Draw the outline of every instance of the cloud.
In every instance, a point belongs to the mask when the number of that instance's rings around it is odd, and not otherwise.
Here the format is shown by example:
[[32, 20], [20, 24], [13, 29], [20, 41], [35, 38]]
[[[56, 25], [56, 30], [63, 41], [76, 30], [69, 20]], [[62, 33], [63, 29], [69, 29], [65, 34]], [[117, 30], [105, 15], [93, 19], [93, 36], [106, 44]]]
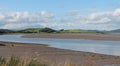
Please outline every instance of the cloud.
[[83, 9], [82, 7], [81, 9], [77, 9], [69, 10], [68, 13], [67, 11], [65, 15], [70, 16], [78, 15], [83, 12], [99, 12], [103, 10], [96, 8], [85, 8]]
[[0, 16], [0, 20], [4, 22], [32, 22], [37, 21], [35, 22], [42, 21], [46, 21], [54, 17], [55, 16], [51, 13], [43, 11], [42, 11], [38, 13], [21, 12], [15, 12], [5, 13], [1, 13]]
[[62, 18], [56, 17], [57, 16], [53, 13], [45, 11], [30, 13], [32, 12], [14, 12], [4, 13], [0, 13], [0, 28], [5, 29], [19, 29], [23, 28], [36, 27], [48, 27], [56, 29], [85, 29], [90, 30], [90, 29], [94, 30], [98, 29], [96, 30], [109, 30], [116, 29], [120, 28], [120, 10], [119, 8], [113, 11], [105, 12], [96, 12], [89, 14], [81, 15], [79, 14], [79, 10], [72, 10], [67, 13], [71, 16], [69, 17], [68, 15], [64, 15]]
[[72, 28], [75, 29], [73, 28], [78, 29], [90, 29], [97, 30], [95, 29], [104, 30], [110, 30], [120, 28], [118, 25], [120, 25], [120, 9], [116, 9], [116, 10], [108, 12], [100, 12], [84, 15], [79, 15], [66, 18], [62, 19], [61, 22], [66, 22], [66, 25], [70, 25], [72, 26], [68, 28]]
[[4, 13], [0, 13], [0, 24], [5, 23], [4, 25], [0, 25], [0, 28], [3, 29], [13, 29], [20, 28], [18, 29], [23, 28], [26, 27], [24, 28], [31, 27], [46, 27], [51, 24], [51, 22], [55, 21], [53, 20], [54, 14], [50, 13], [52, 12], [41, 11], [41, 12], [34, 13], [26, 12], [14, 12]]
[[1, 29], [10, 29], [8, 28], [12, 29], [21, 28], [28, 25], [28, 24], [23, 23], [17, 24], [12, 23], [8, 23], [8, 24], [3, 25], [5, 26], [0, 26]]
[[112, 14], [115, 16], [120, 16], [120, 9], [116, 9], [114, 13]]

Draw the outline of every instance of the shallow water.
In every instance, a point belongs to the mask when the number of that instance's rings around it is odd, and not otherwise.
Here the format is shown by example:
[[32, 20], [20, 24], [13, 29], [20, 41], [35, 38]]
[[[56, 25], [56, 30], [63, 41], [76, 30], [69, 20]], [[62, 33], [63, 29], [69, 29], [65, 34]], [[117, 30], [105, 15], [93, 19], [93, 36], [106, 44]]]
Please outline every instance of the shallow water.
[[20, 37], [23, 35], [0, 35], [0, 41], [7, 41], [16, 42], [31, 43], [43, 44], [47, 44], [51, 46], [52, 47], [60, 48], [65, 49], [75, 50], [80, 51], [91, 52], [103, 54], [112, 55], [120, 56], [120, 41], [110, 41], [96, 40], [89, 40], [75, 39], [60, 39], [46, 38], [24, 38]]

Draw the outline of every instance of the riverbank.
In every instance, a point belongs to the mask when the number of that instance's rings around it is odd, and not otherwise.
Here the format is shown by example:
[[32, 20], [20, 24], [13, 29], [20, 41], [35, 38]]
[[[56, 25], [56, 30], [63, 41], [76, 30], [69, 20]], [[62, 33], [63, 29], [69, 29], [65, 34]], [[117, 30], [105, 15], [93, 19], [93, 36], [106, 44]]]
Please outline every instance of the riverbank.
[[64, 34], [60, 33], [62, 34], [27, 34], [22, 37], [27, 38], [54, 38], [67, 39], [82, 39], [95, 40], [103, 40], [116, 41], [120, 41], [120, 35], [116, 35], [106, 34], [91, 34], [77, 33], [62, 33]]
[[0, 55], [5, 57], [8, 58], [6, 57], [11, 57], [12, 55], [16, 56], [29, 57], [31, 58], [32, 57], [35, 59], [37, 59], [43, 62], [44, 63], [48, 64], [50, 66], [65, 66], [62, 64], [70, 63], [75, 65], [76, 66], [102, 66], [106, 65], [117, 64], [119, 65], [120, 63], [120, 57], [116, 56], [105, 55], [92, 53], [85, 52], [75, 51], [61, 49], [50, 47], [47, 45], [40, 44], [40, 45], [35, 44], [23, 43], [7, 42], [0, 42]]

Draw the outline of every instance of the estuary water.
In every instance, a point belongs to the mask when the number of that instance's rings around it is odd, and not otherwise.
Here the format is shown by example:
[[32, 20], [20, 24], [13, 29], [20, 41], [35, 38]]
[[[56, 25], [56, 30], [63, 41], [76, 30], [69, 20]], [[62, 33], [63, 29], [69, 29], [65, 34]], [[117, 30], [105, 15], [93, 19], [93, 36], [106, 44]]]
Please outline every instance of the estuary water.
[[96, 40], [90, 40], [76, 39], [61, 39], [47, 38], [24, 38], [20, 37], [23, 35], [19, 34], [15, 34], [17, 35], [0, 35], [0, 41], [6, 41], [15, 42], [30, 43], [43, 44], [47, 44], [51, 47], [59, 48], [64, 49], [74, 50], [79, 51], [90, 52], [102, 54], [111, 55], [120, 56], [120, 41], [110, 41]]

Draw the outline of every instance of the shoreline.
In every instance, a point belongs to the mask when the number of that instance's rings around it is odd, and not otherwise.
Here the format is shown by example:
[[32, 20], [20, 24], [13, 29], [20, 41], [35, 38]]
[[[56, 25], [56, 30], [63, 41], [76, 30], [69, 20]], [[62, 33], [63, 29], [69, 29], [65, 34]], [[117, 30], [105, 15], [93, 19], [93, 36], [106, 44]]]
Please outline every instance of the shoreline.
[[79, 39], [92, 40], [101, 40], [114, 41], [120, 41], [120, 36], [118, 35], [102, 34], [78, 34], [70, 33], [66, 34], [67, 33], [63, 34], [26, 34], [23, 36], [21, 37], [28, 38], [50, 38], [63, 39]]
[[88, 64], [91, 63], [94, 65], [92, 66], [102, 66], [108, 64], [120, 64], [120, 56], [115, 56], [109, 55], [99, 54], [87, 52], [77, 51], [62, 49], [60, 49], [47, 46], [49, 45], [37, 44], [22, 43], [14, 42], [6, 42], [0, 41], [0, 44], [4, 44], [6, 46], [0, 46], [0, 55], [5, 57], [9, 57], [13, 55], [18, 56], [25, 56], [23, 57], [33, 56], [33, 57], [37, 55], [35, 54], [40, 55], [36, 57], [44, 62], [49, 64], [58, 63], [60, 62], [62, 64], [67, 60], [71, 62], [76, 64], [76, 66], [79, 66], [81, 64], [83, 64], [83, 65], [84, 66], [84, 64]]

